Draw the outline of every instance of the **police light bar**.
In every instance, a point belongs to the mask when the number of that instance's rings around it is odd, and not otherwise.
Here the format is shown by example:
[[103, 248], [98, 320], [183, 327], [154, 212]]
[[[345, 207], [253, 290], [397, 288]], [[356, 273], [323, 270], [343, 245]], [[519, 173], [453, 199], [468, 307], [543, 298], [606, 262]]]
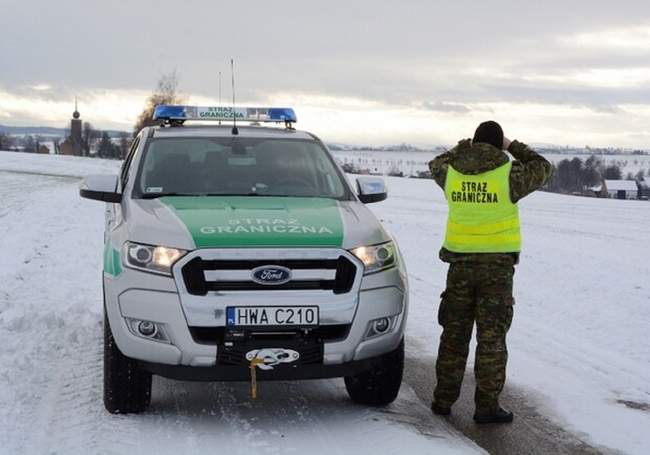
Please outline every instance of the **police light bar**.
[[296, 114], [292, 108], [263, 108], [255, 107], [243, 108], [221, 107], [181, 106], [183, 105], [159, 105], [154, 108], [153, 120], [183, 121], [188, 120], [223, 121], [232, 120], [256, 122], [276, 122], [295, 123], [297, 120]]

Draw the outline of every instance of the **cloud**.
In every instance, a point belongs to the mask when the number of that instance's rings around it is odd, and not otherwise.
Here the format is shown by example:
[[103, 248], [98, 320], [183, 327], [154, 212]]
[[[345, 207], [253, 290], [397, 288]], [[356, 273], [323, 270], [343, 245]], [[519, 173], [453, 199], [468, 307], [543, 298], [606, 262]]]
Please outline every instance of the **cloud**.
[[463, 104], [459, 103], [443, 102], [437, 101], [435, 102], [425, 101], [422, 103], [422, 107], [427, 110], [438, 112], [450, 113], [461, 114], [465, 114], [470, 112], [470, 108]]
[[587, 106], [595, 112], [599, 113], [616, 115], [620, 115], [625, 113], [624, 109], [617, 105], [601, 105], [595, 105]]
[[[288, 0], [284, 10], [269, 2], [196, 2], [192, 8], [179, 8], [169, 0], [143, 0], [126, 6], [113, 2], [35, 0], [31, 2], [8, 2], [2, 16], [13, 18], [4, 25], [0, 49], [0, 116], [15, 123], [67, 122], [74, 96], [79, 96], [81, 115], [100, 127], [129, 127], [160, 75], [177, 68], [181, 90], [195, 100], [214, 100], [219, 92], [217, 76], [222, 71], [224, 100], [230, 97], [228, 59], [236, 58], [238, 100], [252, 104], [295, 104], [301, 121], [306, 120], [312, 129], [352, 140], [359, 138], [400, 142], [414, 138], [446, 141], [466, 130], [487, 113], [510, 118], [509, 110], [522, 116], [514, 121], [525, 133], [556, 136], [567, 142], [583, 142], [591, 130], [598, 139], [607, 133], [616, 138], [621, 130], [618, 120], [637, 125], [638, 114], [624, 106], [650, 106], [650, 25], [650, 1], [640, 0], [609, 2], [550, 0], [535, 3], [510, 0], [484, 2], [413, 1], [404, 9], [387, 2], [330, 0], [326, 9], [319, 3]], [[54, 24], [74, 23], [76, 27], [61, 27], [53, 34], [37, 33]], [[554, 119], [576, 116], [569, 129]], [[404, 123], [416, 124], [428, 131], [416, 131]], [[431, 128], [432, 122], [451, 128], [447, 130]], [[158, 24], [173, 24], [173, 39], [168, 28]], [[354, 123], [341, 125], [340, 117]], [[229, 18], [215, 24], [214, 17]], [[535, 128], [528, 127], [530, 119], [535, 119]]]
[[650, 51], [650, 25], [645, 25], [622, 28], [612, 28], [596, 31], [579, 33], [557, 38], [561, 43], [583, 49], [613, 50], [620, 51], [627, 53], [638, 52], [645, 52]]
[[[14, 93], [0, 89], [0, 116], [16, 125], [66, 126], [69, 119], [74, 109], [74, 98], [66, 93], [58, 94], [45, 91]], [[129, 129], [142, 108], [148, 93], [139, 91], [98, 89], [80, 91], [78, 95], [79, 107], [83, 119], [103, 128], [122, 128]]]
[[30, 87], [30, 88], [35, 91], [48, 91], [52, 89], [52, 86], [48, 84], [37, 84]]

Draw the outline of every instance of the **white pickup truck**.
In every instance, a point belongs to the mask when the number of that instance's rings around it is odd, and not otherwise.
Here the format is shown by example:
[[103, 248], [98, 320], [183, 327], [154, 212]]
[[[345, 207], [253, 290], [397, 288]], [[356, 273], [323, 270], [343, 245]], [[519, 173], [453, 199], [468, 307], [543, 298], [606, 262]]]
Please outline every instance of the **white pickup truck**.
[[[107, 202], [104, 257], [104, 404], [111, 413], [144, 412], [151, 400], [152, 374], [184, 380], [250, 380], [252, 363], [259, 381], [342, 377], [353, 401], [380, 406], [395, 400], [402, 380], [405, 328], [408, 306], [408, 286], [405, 268], [396, 243], [364, 204], [386, 199], [385, 183], [378, 177], [359, 177], [353, 190], [323, 143], [315, 135], [293, 129], [295, 115], [291, 109], [158, 106], [154, 116], [162, 125], [143, 129], [135, 140], [118, 176], [88, 176], [80, 186], [81, 197]], [[188, 126], [194, 120], [220, 120], [220, 124]], [[239, 123], [256, 122], [253, 126], [232, 127], [233, 116]], [[285, 127], [262, 127], [260, 122], [280, 122]]]

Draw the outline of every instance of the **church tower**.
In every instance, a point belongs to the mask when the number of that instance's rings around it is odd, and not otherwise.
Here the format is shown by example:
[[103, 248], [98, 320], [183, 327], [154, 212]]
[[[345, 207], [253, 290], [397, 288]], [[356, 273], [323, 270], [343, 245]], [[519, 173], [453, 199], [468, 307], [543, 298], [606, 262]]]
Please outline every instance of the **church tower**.
[[70, 128], [70, 138], [74, 151], [74, 155], [83, 155], [82, 138], [82, 121], [80, 118], [80, 114], [78, 111], [77, 99], [75, 96], [75, 109], [72, 116]]
[[59, 145], [59, 154], [70, 155], [83, 156], [85, 153], [83, 145], [82, 130], [82, 121], [80, 118], [80, 114], [78, 111], [77, 100], [75, 96], [75, 109], [72, 115], [72, 119], [70, 121], [70, 135]]

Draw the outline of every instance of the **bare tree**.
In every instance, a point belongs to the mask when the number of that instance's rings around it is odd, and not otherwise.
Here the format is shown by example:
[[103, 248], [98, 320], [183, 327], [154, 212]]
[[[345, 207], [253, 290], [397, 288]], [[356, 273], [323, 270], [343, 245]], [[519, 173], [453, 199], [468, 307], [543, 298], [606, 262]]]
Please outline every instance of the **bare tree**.
[[127, 132], [120, 132], [119, 135], [119, 155], [121, 155], [117, 158], [123, 159], [125, 158], [131, 145], [131, 141]]
[[99, 157], [104, 158], [114, 158], [116, 154], [116, 148], [112, 142], [107, 132], [105, 131], [101, 133], [101, 138], [98, 145], [98, 149], [97, 149]]
[[144, 109], [138, 118], [134, 127], [134, 137], [138, 134], [142, 128], [157, 124], [153, 119], [153, 112], [155, 107], [160, 104], [178, 104], [184, 102], [184, 97], [178, 93], [178, 78], [175, 70], [172, 72], [162, 76], [158, 82], [156, 90], [147, 98]]
[[615, 180], [621, 180], [622, 178], [622, 172], [619, 166], [615, 163], [610, 165], [605, 168], [603, 177], [606, 179]]
[[28, 135], [23, 138], [23, 142], [24, 152], [33, 153], [37, 153], [37, 150], [38, 142], [33, 135]]
[[639, 169], [635, 176], [635, 180], [639, 182], [643, 181], [644, 179], [644, 173], [643, 169]]
[[16, 146], [16, 139], [15, 137], [8, 134], [0, 134], [0, 150], [14, 150]]
[[90, 151], [93, 145], [99, 137], [99, 131], [95, 130], [92, 125], [88, 122], [84, 122], [83, 125], [82, 140], [83, 156], [90, 156]]

